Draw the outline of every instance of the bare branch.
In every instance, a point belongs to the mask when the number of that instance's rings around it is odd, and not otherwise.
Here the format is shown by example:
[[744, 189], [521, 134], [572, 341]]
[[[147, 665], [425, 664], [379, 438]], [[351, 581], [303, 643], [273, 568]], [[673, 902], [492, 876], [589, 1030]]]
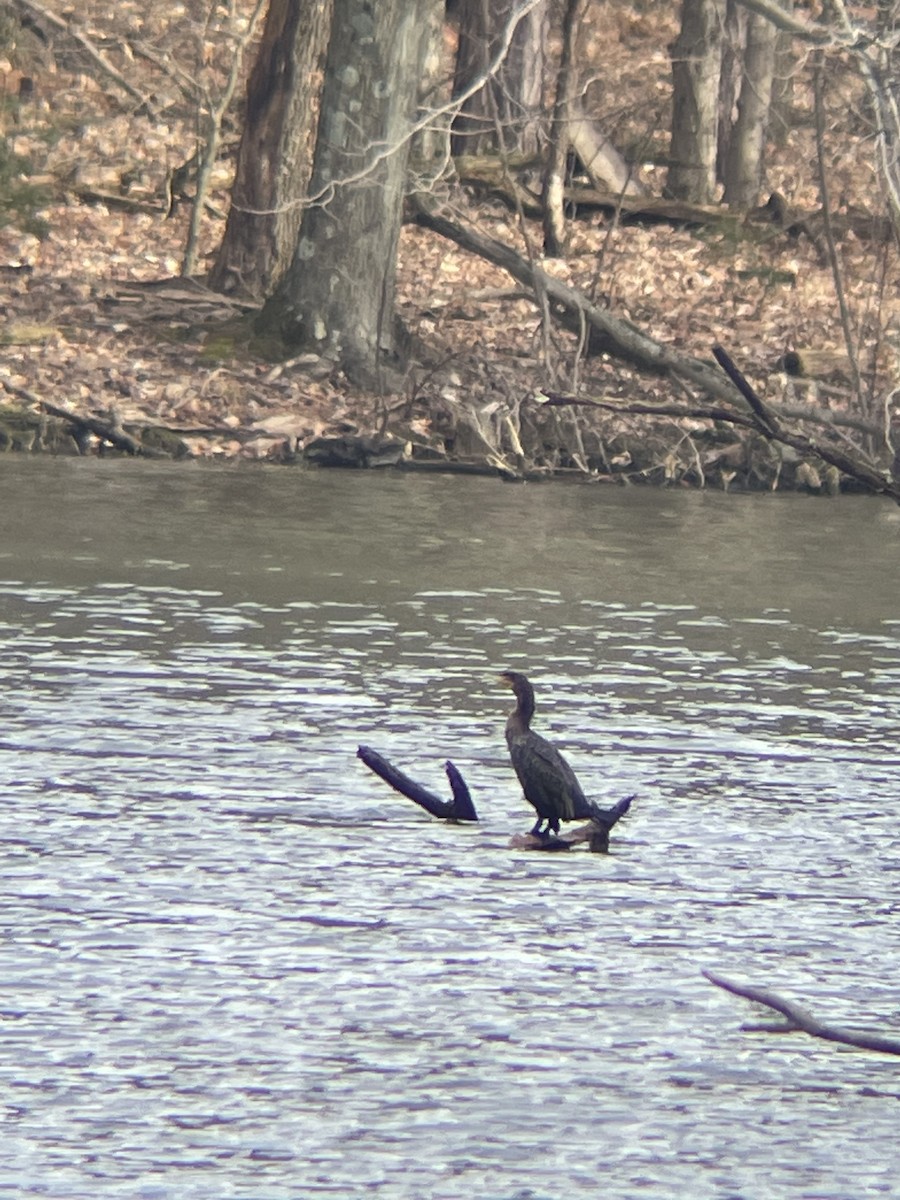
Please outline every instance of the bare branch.
[[702, 974], [710, 982], [728, 992], [769, 1008], [781, 1014], [786, 1019], [787, 1025], [779, 1029], [783, 1032], [800, 1031], [814, 1037], [859, 1048], [900, 1056], [900, 1041], [875, 1034], [859, 1033], [839, 1027], [827, 1025], [819, 1021], [799, 1005], [772, 992], [752, 985], [738, 984], [708, 970], [703, 970]]
[[743, 7], [764, 17], [779, 29], [809, 43], [816, 45], [832, 44], [837, 40], [834, 30], [814, 22], [808, 21], [781, 7], [778, 0], [738, 0]]
[[816, 456], [875, 493], [888, 495], [900, 505], [900, 484], [857, 453], [851, 455], [831, 445], [826, 445], [799, 432], [785, 430], [768, 407], [753, 389], [723, 348], [717, 346], [712, 349], [716, 359], [748, 401], [754, 414], [759, 432], [769, 439], [791, 447], [800, 454]]

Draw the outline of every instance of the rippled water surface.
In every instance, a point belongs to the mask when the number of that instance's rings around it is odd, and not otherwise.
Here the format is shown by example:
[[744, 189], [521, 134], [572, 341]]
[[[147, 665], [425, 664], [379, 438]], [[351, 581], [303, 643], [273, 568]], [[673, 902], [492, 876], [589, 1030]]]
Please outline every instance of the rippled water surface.
[[[823, 1019], [900, 1034], [899, 850], [900, 510], [878, 502], [745, 498], [389, 475], [207, 469], [5, 459], [0, 477], [0, 704], [2, 1193], [23, 1197], [298, 1198], [315, 1196], [519, 1200], [896, 1196], [900, 1060], [791, 1036], [741, 1031], [750, 1007], [709, 986], [704, 966], [796, 997]], [[506, 761], [502, 730], [510, 696], [494, 680], [504, 666], [527, 670], [538, 689], [538, 726], [564, 746], [588, 793], [606, 802], [636, 791], [632, 816], [616, 828], [611, 856], [512, 852], [506, 842], [533, 822]], [[477, 827], [434, 822], [367, 772], [353, 755], [364, 741], [443, 793], [442, 762], [451, 757], [464, 772], [483, 818]]]

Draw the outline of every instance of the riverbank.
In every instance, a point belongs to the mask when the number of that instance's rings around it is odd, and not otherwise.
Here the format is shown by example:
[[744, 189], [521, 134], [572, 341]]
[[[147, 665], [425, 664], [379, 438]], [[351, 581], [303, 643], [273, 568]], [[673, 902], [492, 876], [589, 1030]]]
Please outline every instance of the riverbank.
[[[381, 391], [362, 391], [315, 354], [276, 363], [248, 334], [254, 305], [208, 292], [201, 280], [177, 277], [187, 236], [190, 195], [163, 203], [171, 171], [190, 157], [194, 136], [189, 114], [174, 104], [157, 122], [110, 104], [102, 83], [55, 67], [33, 75], [31, 99], [16, 111], [15, 150], [27, 156], [46, 195], [38, 214], [48, 230], [43, 240], [8, 226], [0, 231], [0, 308], [4, 315], [0, 445], [15, 451], [109, 453], [120, 429], [146, 453], [228, 461], [240, 460], [483, 471], [517, 479], [575, 474], [585, 479], [728, 490], [835, 490], [840, 483], [818, 463], [725, 422], [670, 412], [691, 400], [680, 383], [639, 370], [557, 323], [505, 272], [429, 230], [407, 225], [402, 233], [396, 305], [413, 350], [406, 379], [387, 378]], [[815, 238], [737, 215], [708, 227], [620, 221], [618, 214], [596, 209], [571, 220], [567, 258], [542, 263], [550, 274], [676, 354], [709, 360], [712, 345], [723, 344], [768, 403], [815, 424], [842, 422], [874, 443], [886, 417], [874, 382], [865, 413], [851, 395], [833, 275]], [[609, 9], [603, 44], [604, 79], [623, 105], [622, 142], [640, 133], [647, 87], [669, 94], [668, 28]], [[846, 293], [866, 316], [865, 369], [884, 382], [891, 368], [889, 264], [877, 245], [852, 232], [839, 246]], [[819, 205], [811, 99], [798, 80], [791, 128], [769, 154], [767, 187], [783, 191], [797, 211], [809, 214]], [[474, 187], [450, 187], [457, 219], [533, 258], [541, 229]], [[828, 130], [843, 146], [831, 179], [846, 215], [871, 199], [871, 178], [864, 140], [848, 137], [853, 111], [841, 107]], [[223, 232], [232, 159], [223, 154], [199, 232], [202, 269], [209, 268]], [[544, 389], [601, 400], [608, 408], [547, 407]], [[648, 151], [640, 173], [650, 195], [661, 195], [665, 166]]]

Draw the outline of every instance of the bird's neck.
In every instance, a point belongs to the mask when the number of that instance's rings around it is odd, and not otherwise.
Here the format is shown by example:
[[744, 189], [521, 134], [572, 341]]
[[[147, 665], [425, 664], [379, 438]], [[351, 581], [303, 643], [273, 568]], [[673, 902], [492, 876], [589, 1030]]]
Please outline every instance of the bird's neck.
[[517, 736], [529, 733], [531, 713], [527, 709], [523, 711], [522, 707], [517, 707], [508, 717], [506, 728], [507, 735]]

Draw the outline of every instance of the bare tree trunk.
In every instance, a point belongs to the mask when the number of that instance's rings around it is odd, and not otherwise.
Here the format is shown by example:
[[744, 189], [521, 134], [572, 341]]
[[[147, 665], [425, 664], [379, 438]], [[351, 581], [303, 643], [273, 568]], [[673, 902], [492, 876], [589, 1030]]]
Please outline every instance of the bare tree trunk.
[[747, 25], [747, 38], [737, 120], [733, 130], [726, 163], [724, 199], [729, 205], [747, 208], [757, 203], [763, 175], [766, 139], [774, 75], [777, 39], [775, 27], [764, 17], [756, 13], [750, 13]]
[[208, 281], [213, 288], [225, 292], [238, 291], [261, 297], [269, 295], [289, 265], [303, 214], [303, 202], [311, 176], [316, 112], [323, 79], [324, 59], [334, 0], [271, 0], [261, 45], [249, 79], [243, 129], [226, 230]]
[[565, 240], [564, 194], [566, 163], [570, 137], [569, 132], [576, 81], [574, 68], [575, 44], [578, 26], [584, 10], [584, 0], [567, 0], [564, 14], [561, 58], [557, 79], [557, 90], [552, 121], [549, 154], [544, 178], [542, 199], [543, 213], [544, 251], [548, 256], [559, 257], [564, 254]]
[[396, 259], [412, 125], [429, 33], [431, 0], [335, 0], [321, 103], [309, 205], [305, 210], [294, 257], [282, 281], [260, 316], [260, 328], [277, 329], [287, 345], [312, 349], [340, 364], [355, 381], [370, 387], [382, 387], [382, 367], [400, 364], [394, 317]]
[[673, 78], [673, 109], [670, 164], [666, 189], [672, 197], [698, 203], [711, 203], [715, 197], [719, 91], [725, 9], [725, 0], [683, 0], [681, 31], [670, 49]]
[[[770, 124], [769, 137], [781, 147], [786, 143], [788, 134], [792, 126], [791, 108], [794, 93], [793, 82], [797, 64], [793, 49], [793, 39], [785, 30], [776, 30], [775, 67], [770, 108]], [[793, 12], [794, 0], [780, 0], [781, 6], [788, 14]]]
[[719, 122], [717, 138], [717, 179], [720, 183], [725, 177], [728, 150], [731, 142], [732, 132], [737, 119], [743, 69], [748, 11], [738, 0], [727, 0], [719, 90]]
[[[464, 101], [453, 125], [451, 153], [471, 155], [499, 149], [532, 153], [539, 149], [542, 140], [544, 79], [549, 28], [549, 0], [543, 0], [524, 15], [517, 24], [506, 57], [492, 80]], [[511, 16], [519, 6], [515, 0], [461, 0], [452, 7], [460, 26], [453, 94], [460, 97], [479, 78], [485, 75], [501, 44], [501, 40]], [[497, 145], [497, 120], [502, 127], [502, 146]]]

